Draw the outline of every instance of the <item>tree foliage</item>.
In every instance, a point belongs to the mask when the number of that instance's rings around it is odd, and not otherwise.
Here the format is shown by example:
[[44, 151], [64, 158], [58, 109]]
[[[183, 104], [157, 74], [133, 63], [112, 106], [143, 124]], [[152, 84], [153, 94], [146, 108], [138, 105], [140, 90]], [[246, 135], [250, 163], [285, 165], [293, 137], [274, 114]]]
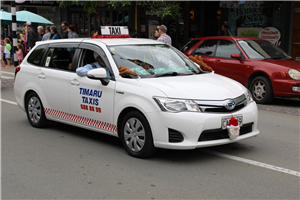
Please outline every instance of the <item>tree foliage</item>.
[[[182, 17], [181, 12], [180, 1], [167, 1], [157, 0], [155, 1], [107, 1], [107, 4], [113, 8], [130, 6], [136, 4], [148, 11], [153, 15], [157, 15], [158, 17], [163, 18], [166, 16], [170, 16], [174, 19], [178, 19]], [[84, 8], [84, 11], [90, 14], [92, 14], [96, 12], [95, 7], [96, 7], [98, 3], [99, 2], [95, 0], [91, 0], [89, 1], [57, 1], [59, 5], [59, 7], [64, 8], [69, 7], [73, 5], [82, 6], [83, 4]]]

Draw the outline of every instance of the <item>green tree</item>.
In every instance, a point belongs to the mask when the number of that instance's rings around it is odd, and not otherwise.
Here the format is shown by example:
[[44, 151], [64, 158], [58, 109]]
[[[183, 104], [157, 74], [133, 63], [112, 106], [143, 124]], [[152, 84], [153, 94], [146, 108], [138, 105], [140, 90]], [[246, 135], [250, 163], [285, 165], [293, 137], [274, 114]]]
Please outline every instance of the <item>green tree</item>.
[[[166, 16], [170, 16], [174, 19], [179, 19], [183, 16], [181, 16], [181, 12], [180, 1], [169, 1], [158, 0], [154, 1], [107, 1], [107, 4], [113, 8], [122, 7], [134, 5], [136, 4], [145, 9], [151, 12], [152, 15], [156, 15], [161, 18], [163, 18]], [[69, 7], [73, 5], [81, 6], [83, 5], [85, 13], [86, 12], [92, 14], [96, 12], [95, 8], [97, 5], [98, 1], [92, 0], [90, 1], [57, 1], [59, 5], [59, 7], [64, 8]]]

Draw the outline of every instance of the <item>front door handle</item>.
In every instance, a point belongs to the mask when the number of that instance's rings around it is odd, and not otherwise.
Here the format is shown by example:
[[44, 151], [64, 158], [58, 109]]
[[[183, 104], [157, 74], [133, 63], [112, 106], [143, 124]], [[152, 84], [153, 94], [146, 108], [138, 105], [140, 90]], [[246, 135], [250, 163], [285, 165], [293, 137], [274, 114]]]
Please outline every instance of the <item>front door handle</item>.
[[75, 86], [79, 86], [80, 84], [77, 80], [73, 80], [72, 79], [71, 84]]
[[46, 78], [45, 74], [42, 73], [37, 76], [41, 79], [46, 79]]
[[214, 64], [215, 63], [220, 63], [220, 60], [215, 60]]

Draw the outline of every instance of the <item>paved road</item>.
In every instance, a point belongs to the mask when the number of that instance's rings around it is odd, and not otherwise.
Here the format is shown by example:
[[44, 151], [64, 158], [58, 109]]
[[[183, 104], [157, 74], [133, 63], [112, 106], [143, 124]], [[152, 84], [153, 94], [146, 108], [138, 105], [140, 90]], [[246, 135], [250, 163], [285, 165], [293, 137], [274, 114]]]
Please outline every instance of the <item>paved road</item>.
[[237, 143], [217, 147], [183, 151], [163, 150], [153, 157], [148, 159], [138, 159], [128, 156], [117, 138], [58, 123], [52, 123], [48, 128], [38, 129], [31, 127], [27, 121], [26, 114], [17, 107], [13, 94], [13, 87], [1, 87], [1, 127], [2, 135], [1, 139], [2, 195], [2, 199], [300, 199], [299, 179], [300, 175], [299, 162], [299, 148], [300, 120], [298, 99], [287, 100], [277, 99], [273, 105], [260, 106], [258, 127], [261, 132], [259, 136]]

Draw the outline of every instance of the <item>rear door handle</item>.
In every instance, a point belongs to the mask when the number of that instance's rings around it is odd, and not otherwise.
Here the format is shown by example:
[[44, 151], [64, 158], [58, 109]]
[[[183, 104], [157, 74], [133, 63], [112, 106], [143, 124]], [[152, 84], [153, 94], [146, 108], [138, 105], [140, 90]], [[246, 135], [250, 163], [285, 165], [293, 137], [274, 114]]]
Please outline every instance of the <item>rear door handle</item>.
[[46, 78], [45, 74], [42, 73], [37, 76], [41, 79], [46, 79]]
[[71, 84], [75, 86], [79, 86], [80, 84], [77, 80], [73, 80], [72, 79]]

